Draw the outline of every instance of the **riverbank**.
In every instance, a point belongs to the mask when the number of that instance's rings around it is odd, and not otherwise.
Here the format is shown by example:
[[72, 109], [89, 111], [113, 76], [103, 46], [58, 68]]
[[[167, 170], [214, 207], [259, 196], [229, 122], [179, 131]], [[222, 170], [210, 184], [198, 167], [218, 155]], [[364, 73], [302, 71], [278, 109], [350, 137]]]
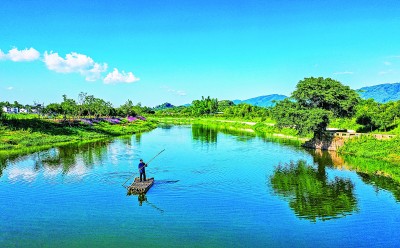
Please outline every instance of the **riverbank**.
[[124, 121], [118, 124], [114, 124], [106, 121], [100, 121], [96, 123], [80, 122], [66, 123], [59, 123], [52, 120], [40, 119], [3, 119], [0, 123], [0, 155], [32, 152], [66, 144], [80, 142], [89, 142], [112, 137], [137, 133], [142, 132], [149, 131], [157, 127], [157, 122], [153, 120], [136, 120], [132, 122]]
[[290, 128], [284, 128], [280, 129], [275, 126], [274, 123], [266, 121], [256, 121], [230, 120], [210, 117], [204, 118], [205, 117], [195, 118], [161, 117], [153, 118], [152, 119], [157, 121], [161, 123], [178, 125], [201, 124], [220, 129], [242, 132], [253, 133], [265, 137], [271, 137], [275, 139], [292, 140], [299, 141], [299, 144], [302, 144], [312, 137], [302, 137], [298, 136], [295, 130]]
[[[294, 129], [288, 128], [279, 129], [270, 122], [244, 121], [220, 119], [216, 118], [177, 118], [163, 117], [161, 118], [155, 118], [152, 120], [157, 120], [158, 122], [170, 124], [202, 124], [225, 129], [256, 133], [263, 136], [270, 136], [279, 139], [297, 140], [302, 145], [307, 141], [311, 140], [312, 136], [304, 137], [299, 137]], [[388, 140], [379, 140], [373, 137], [363, 136], [364, 137], [347, 139], [339, 144], [337, 144], [338, 151], [341, 155], [360, 157], [370, 159], [380, 160], [395, 164], [400, 164], [400, 139], [399, 137]]]
[[350, 156], [367, 158], [368, 159], [375, 159], [384, 161], [400, 165], [400, 137], [396, 137], [391, 139], [385, 140], [379, 140], [373, 137], [369, 136], [362, 136], [356, 138], [348, 139], [338, 150], [340, 154]]

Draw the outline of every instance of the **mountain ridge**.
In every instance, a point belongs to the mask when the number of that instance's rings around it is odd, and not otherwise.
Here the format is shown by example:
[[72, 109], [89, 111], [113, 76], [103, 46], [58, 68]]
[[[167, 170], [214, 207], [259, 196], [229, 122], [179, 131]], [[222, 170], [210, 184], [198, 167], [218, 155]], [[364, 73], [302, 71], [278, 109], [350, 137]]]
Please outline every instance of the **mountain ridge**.
[[378, 102], [383, 103], [400, 100], [400, 82], [396, 83], [389, 84], [391, 83], [363, 87], [357, 90], [357, 91], [363, 99], [367, 99], [371, 98]]

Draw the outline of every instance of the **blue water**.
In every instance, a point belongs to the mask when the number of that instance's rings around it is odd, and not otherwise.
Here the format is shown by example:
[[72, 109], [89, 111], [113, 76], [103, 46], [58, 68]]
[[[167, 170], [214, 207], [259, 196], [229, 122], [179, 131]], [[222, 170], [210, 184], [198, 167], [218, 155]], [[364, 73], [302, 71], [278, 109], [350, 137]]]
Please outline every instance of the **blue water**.
[[[182, 247], [372, 247], [395, 247], [400, 245], [398, 231], [400, 227], [400, 205], [393, 193], [362, 181], [360, 175], [353, 171], [341, 170], [329, 165], [324, 167], [327, 182], [332, 182], [335, 177], [349, 181], [355, 186], [351, 194], [352, 206], [338, 214], [324, 220], [318, 217], [314, 220], [306, 214], [294, 211], [290, 198], [277, 193], [270, 181], [277, 165], [302, 160], [316, 169], [321, 167], [314, 163], [315, 157], [309, 152], [301, 148], [269, 141], [259, 137], [235, 135], [187, 126], [173, 126], [156, 129], [148, 133], [101, 143], [52, 149], [6, 161], [0, 180], [0, 247], [7, 247]], [[136, 172], [140, 157], [147, 161], [163, 149], [166, 150], [150, 163], [147, 169], [147, 177], [155, 177], [155, 183], [145, 197], [129, 196], [122, 184]]]

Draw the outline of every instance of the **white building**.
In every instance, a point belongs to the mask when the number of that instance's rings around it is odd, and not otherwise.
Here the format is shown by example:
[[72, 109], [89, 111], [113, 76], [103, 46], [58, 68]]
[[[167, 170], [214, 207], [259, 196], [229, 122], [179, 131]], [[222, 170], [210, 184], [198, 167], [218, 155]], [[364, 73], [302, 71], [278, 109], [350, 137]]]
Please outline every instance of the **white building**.
[[3, 112], [8, 113], [19, 113], [19, 108], [17, 107], [8, 107], [5, 106], [2, 108]]

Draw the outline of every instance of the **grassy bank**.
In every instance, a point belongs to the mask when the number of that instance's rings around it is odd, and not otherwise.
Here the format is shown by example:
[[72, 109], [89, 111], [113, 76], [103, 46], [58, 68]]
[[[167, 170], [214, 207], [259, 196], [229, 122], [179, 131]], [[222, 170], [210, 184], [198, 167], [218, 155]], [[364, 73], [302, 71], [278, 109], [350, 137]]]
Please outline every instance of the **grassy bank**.
[[6, 154], [23, 152], [32, 150], [35, 151], [69, 143], [94, 141], [111, 137], [130, 134], [152, 130], [157, 127], [157, 122], [151, 120], [145, 121], [139, 120], [132, 122], [123, 121], [119, 124], [114, 124], [104, 121], [89, 124], [84, 122], [64, 123], [58, 123], [53, 121], [42, 119], [3, 119], [0, 123], [0, 154]]
[[367, 136], [362, 136], [360, 137], [351, 139], [345, 142], [344, 146], [339, 149], [339, 153], [345, 155], [351, 155], [356, 157], [360, 157], [381, 160], [386, 161], [391, 163], [400, 164], [400, 136], [389, 140], [378, 140], [373, 137]]
[[253, 133], [263, 137], [272, 139], [277, 140], [294, 140], [300, 145], [312, 137], [301, 137], [297, 135], [297, 131], [293, 129], [289, 128], [284, 128], [280, 129], [275, 126], [273, 120], [267, 120], [261, 121], [256, 119], [252, 120], [247, 120], [229, 119], [210, 117], [191, 118], [167, 117], [159, 117], [153, 119], [161, 123], [172, 124], [176, 125], [199, 124], [206, 125], [213, 128], [217, 128], [221, 130], [233, 131], [241, 133], [245, 132], [249, 133]]

